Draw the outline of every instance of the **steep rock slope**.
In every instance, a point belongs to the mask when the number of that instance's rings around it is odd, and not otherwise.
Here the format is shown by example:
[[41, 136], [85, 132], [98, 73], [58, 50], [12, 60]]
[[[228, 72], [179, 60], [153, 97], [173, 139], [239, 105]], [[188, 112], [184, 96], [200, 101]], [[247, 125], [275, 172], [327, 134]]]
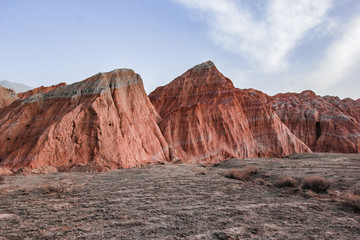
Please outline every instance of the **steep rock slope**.
[[9, 105], [18, 98], [18, 97], [14, 90], [5, 88], [1, 86], [0, 87], [0, 108], [3, 108]]
[[179, 158], [185, 161], [200, 163], [205, 162], [218, 162], [228, 158], [235, 157], [282, 156], [297, 152], [306, 152], [310, 151], [300, 140], [296, 138], [269, 107], [263, 101], [267, 99], [235, 88], [230, 80], [222, 75], [212, 62], [208, 61], [194, 67], [164, 87], [159, 87], [148, 96], [163, 119], [159, 125], [169, 145], [171, 158]]
[[24, 99], [16, 101], [8, 108], [0, 109], [0, 142], [5, 144], [0, 144], [0, 166], [15, 169], [22, 167], [35, 168], [45, 166], [63, 167], [68, 168], [75, 165], [91, 164], [104, 169], [111, 169], [121, 167], [135, 167], [169, 160], [168, 146], [157, 124], [160, 118], [146, 95], [141, 78], [131, 70], [125, 69], [120, 69], [107, 73], [100, 73], [83, 81], [71, 85], [52, 87], [38, 91]]
[[310, 152], [309, 148], [295, 136], [291, 132], [281, 121], [277, 114], [267, 105], [267, 95], [259, 91], [251, 89], [236, 89], [237, 98], [241, 105], [249, 124], [252, 135], [257, 140], [258, 157], [276, 157], [289, 155], [293, 153], [306, 152]]
[[317, 96], [313, 91], [305, 91], [299, 94], [293, 93], [279, 94], [269, 98], [269, 104], [276, 112], [281, 119], [296, 136], [315, 152], [328, 152], [351, 153], [360, 153], [360, 136], [359, 113], [359, 109], [356, 105], [356, 101], [350, 100], [346, 100], [342, 101], [335, 97], [324, 97]]

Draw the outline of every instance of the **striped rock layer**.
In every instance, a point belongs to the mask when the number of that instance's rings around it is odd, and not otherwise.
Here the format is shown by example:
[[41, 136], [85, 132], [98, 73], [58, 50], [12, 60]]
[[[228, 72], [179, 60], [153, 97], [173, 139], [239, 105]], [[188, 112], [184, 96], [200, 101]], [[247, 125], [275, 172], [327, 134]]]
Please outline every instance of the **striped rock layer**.
[[337, 97], [332, 97], [328, 96], [322, 97], [318, 96], [313, 92], [308, 90], [299, 94], [295, 93], [278, 94], [272, 97], [268, 97], [269, 103], [268, 103], [290, 130], [311, 149], [316, 152], [352, 153], [360, 153], [360, 100], [355, 101], [351, 99], [347, 99], [341, 100]]
[[107, 73], [100, 73], [83, 81], [69, 85], [62, 84], [48, 88], [40, 88], [21, 95], [23, 97], [15, 101], [9, 106], [0, 110], [0, 166], [14, 169], [26, 167], [35, 168], [46, 166], [68, 169], [72, 166], [91, 164], [98, 166], [99, 170], [107, 169], [135, 167], [162, 162], [169, 161], [168, 146], [157, 124], [161, 119], [146, 95], [140, 76], [130, 69], [120, 69]]
[[222, 75], [217, 69], [213, 63], [209, 61], [194, 67], [164, 87], [159, 87], [149, 95], [150, 99], [162, 118], [159, 126], [170, 147], [170, 153], [173, 158], [178, 158], [188, 162], [202, 163], [217, 162], [234, 157], [240, 158], [247, 157], [276, 157], [285, 156], [297, 152], [312, 152], [309, 148], [291, 132], [287, 126], [283, 124], [274, 110], [267, 105], [267, 96], [259, 91], [249, 90], [240, 90], [235, 88], [230, 80]]
[[11, 90], [0, 87], [0, 170], [16, 170], [22, 168], [53, 170], [52, 166], [60, 170], [85, 169], [99, 171], [109, 169], [135, 167], [168, 162], [216, 163], [229, 158], [262, 157], [281, 157], [300, 152], [327, 152], [360, 153], [360, 100], [344, 99], [329, 96], [321, 97], [310, 91], [305, 91], [299, 94], [289, 93], [270, 96], [254, 89], [236, 89], [230, 79], [221, 74], [210, 60], [192, 68], [165, 86], [158, 88], [147, 97], [141, 77], [132, 70], [126, 69], [119, 69], [106, 73], [100, 73], [83, 81], [69, 85], [63, 83], [49, 87], [41, 87], [24, 93], [18, 94]]

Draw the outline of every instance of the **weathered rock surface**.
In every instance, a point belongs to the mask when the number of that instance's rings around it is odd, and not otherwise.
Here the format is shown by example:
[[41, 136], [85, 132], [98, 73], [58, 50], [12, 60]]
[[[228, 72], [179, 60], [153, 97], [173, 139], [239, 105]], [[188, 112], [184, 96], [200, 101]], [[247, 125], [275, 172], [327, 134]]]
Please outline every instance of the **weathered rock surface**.
[[0, 87], [0, 108], [3, 108], [9, 105], [18, 98], [18, 97], [14, 90], [5, 88], [1, 86]]
[[251, 89], [236, 89], [237, 97], [241, 104], [243, 112], [244, 112], [248, 122], [252, 134], [257, 143], [258, 157], [272, 157], [287, 156], [293, 153], [311, 152], [309, 148], [290, 131], [287, 126], [283, 124], [277, 114], [267, 105], [267, 95], [259, 91]]
[[350, 99], [352, 98], [348, 98], [341, 100], [340, 98], [332, 96], [326, 96], [322, 98], [324, 99], [330, 103], [336, 108], [340, 110], [342, 112], [352, 117], [359, 123], [360, 123], [360, 99], [356, 100]]
[[172, 159], [180, 158], [184, 161], [200, 163], [218, 162], [228, 158], [236, 157], [240, 158], [247, 157], [283, 156], [296, 152], [310, 152], [311, 150], [298, 139], [291, 132], [280, 120], [274, 111], [266, 105], [266, 97], [261, 93], [254, 91], [243, 91], [235, 88], [230, 80], [222, 75], [217, 69], [211, 61], [196, 66], [174, 80], [166, 86], [158, 88], [148, 96], [163, 119], [159, 125], [169, 145]]
[[24, 99], [31, 96], [36, 94], [39, 93], [46, 93], [50, 91], [54, 90], [62, 86], [64, 86], [67, 84], [65, 83], [61, 83], [59, 84], [47, 87], [42, 86], [38, 88], [33, 89], [22, 93], [19, 93], [18, 96], [19, 98]]
[[276, 112], [282, 121], [290, 130], [310, 148], [316, 152], [354, 153], [360, 153], [360, 134], [359, 113], [360, 115], [359, 101], [354, 101], [350, 99], [341, 100], [336, 97], [323, 97], [317, 96], [313, 91], [305, 91], [299, 94], [293, 93], [279, 94], [268, 98], [269, 104]]
[[217, 163], [229, 158], [264, 157], [278, 157], [287, 156], [293, 153], [320, 152], [360, 153], [360, 100], [344, 99], [329, 96], [321, 97], [310, 91], [305, 91], [299, 94], [288, 93], [269, 96], [257, 90], [235, 88], [230, 80], [222, 75], [211, 61], [196, 66], [165, 86], [158, 88], [147, 97], [140, 76], [130, 69], [120, 69], [107, 73], [100, 73], [83, 81], [69, 85], [62, 83], [48, 87], [41, 87], [19, 94], [0, 86], [0, 174], [9, 174], [13, 173], [34, 174], [61, 171], [99, 171], [122, 167], [126, 168], [168, 162]]
[[160, 118], [145, 93], [141, 77], [129, 69], [119, 69], [108, 73], [100, 73], [83, 81], [66, 86], [62, 84], [48, 88], [43, 88], [25, 93], [9, 107], [0, 110], [0, 166], [15, 169], [26, 167], [32, 169], [49, 166], [71, 170], [71, 166], [95, 165], [97, 169], [110, 169], [122, 167], [127, 168], [168, 161], [168, 146], [157, 124]]

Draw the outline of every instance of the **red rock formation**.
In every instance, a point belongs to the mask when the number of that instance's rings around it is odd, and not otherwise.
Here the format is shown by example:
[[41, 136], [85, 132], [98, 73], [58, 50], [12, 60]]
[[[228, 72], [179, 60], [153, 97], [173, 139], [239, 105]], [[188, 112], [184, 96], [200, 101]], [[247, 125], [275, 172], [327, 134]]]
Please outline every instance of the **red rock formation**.
[[0, 108], [6, 107], [10, 105], [13, 101], [15, 101], [18, 97], [14, 90], [5, 88], [1, 86], [0, 87]]
[[38, 88], [33, 89], [22, 93], [19, 93], [18, 96], [19, 98], [24, 99], [31, 96], [36, 94], [39, 93], [46, 93], [50, 91], [54, 90], [62, 86], [64, 86], [67, 84], [65, 83], [61, 83], [59, 84], [47, 87], [42, 86]]
[[168, 146], [157, 124], [160, 118], [146, 95], [141, 78], [131, 70], [121, 69], [106, 73], [100, 73], [81, 82], [66, 86], [62, 85], [53, 87], [50, 91], [43, 89], [33, 95], [25, 93], [29, 97], [15, 102], [8, 108], [0, 109], [0, 167], [6, 167], [14, 170], [25, 167], [32, 168], [51, 166], [67, 169], [79, 165], [90, 164], [89, 168], [111, 169], [121, 167], [135, 167], [169, 160]]
[[165, 86], [157, 89], [147, 97], [140, 76], [127, 69], [114, 70], [108, 73], [100, 73], [81, 82], [68, 85], [63, 83], [49, 87], [42, 87], [17, 95], [13, 91], [0, 87], [0, 174], [18, 172], [21, 167], [23, 174], [63, 171], [98, 171], [123, 167], [133, 167], [170, 161], [176, 162], [215, 163], [229, 158], [258, 157], [279, 157], [301, 152], [327, 152], [360, 153], [360, 100], [340, 99], [336, 97], [321, 97], [310, 91], [305, 91], [299, 94], [293, 93], [279, 94], [272, 97], [252, 89], [236, 89], [230, 80], [222, 75], [211, 62], [206, 62], [191, 69]]
[[249, 127], [257, 143], [257, 149], [262, 149], [256, 154], [260, 157], [274, 157], [287, 156], [293, 153], [311, 152], [307, 146], [295, 136], [292, 133], [281, 121], [281, 120], [278, 116], [267, 103], [267, 99], [269, 96], [259, 91], [251, 89], [241, 89], [243, 90], [236, 89], [237, 97], [241, 104], [243, 112], [244, 112], [249, 124]]
[[337, 98], [329, 97], [322, 98], [311, 91], [305, 91], [299, 94], [294, 93], [280, 94], [268, 98], [269, 104], [276, 112], [281, 119], [293, 133], [315, 152], [360, 153], [360, 136], [359, 113], [359, 109], [353, 100], [341, 100]]
[[290, 132], [288, 128], [283, 124], [271, 108], [266, 106], [266, 97], [258, 92], [252, 91], [244, 91], [234, 88], [232, 82], [218, 71], [212, 62], [206, 62], [191, 69], [165, 86], [158, 88], [148, 96], [163, 119], [159, 125], [169, 145], [172, 158], [179, 158], [185, 161], [201, 163], [218, 162], [228, 158], [235, 157], [280, 156], [288, 155], [294, 152], [311, 152], [306, 146]]
[[338, 109], [342, 112], [352, 117], [359, 123], [360, 123], [360, 99], [356, 100], [356, 101], [350, 98], [348, 98], [341, 100], [340, 98], [331, 96], [326, 96], [322, 98], [324, 99], [330, 103], [336, 108]]

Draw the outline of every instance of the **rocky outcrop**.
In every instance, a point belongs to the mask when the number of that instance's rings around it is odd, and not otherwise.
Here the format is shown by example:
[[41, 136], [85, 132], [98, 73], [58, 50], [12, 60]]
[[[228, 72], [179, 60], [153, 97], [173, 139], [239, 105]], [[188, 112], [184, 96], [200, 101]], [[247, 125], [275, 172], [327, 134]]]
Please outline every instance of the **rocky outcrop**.
[[341, 100], [336, 97], [323, 97], [317, 96], [313, 91], [305, 91], [299, 94], [293, 93], [279, 94], [268, 98], [269, 104], [277, 114], [285, 125], [301, 140], [310, 148], [316, 152], [356, 153], [360, 153], [360, 136], [359, 113], [359, 108], [355, 101], [349, 99]]
[[196, 66], [174, 80], [166, 86], [157, 88], [154, 92], [149, 95], [150, 99], [159, 113], [163, 120], [159, 124], [165, 138], [169, 144], [171, 157], [175, 159], [180, 159], [184, 161], [200, 163], [218, 162], [231, 157], [285, 156], [295, 152], [310, 152], [309, 148], [293, 135], [289, 129], [282, 123], [274, 111], [266, 105], [267, 99], [264, 94], [254, 91], [243, 91], [235, 88], [230, 80], [222, 75], [211, 61]]
[[267, 99], [269, 96], [259, 91], [251, 89], [236, 89], [237, 97], [238, 101], [240, 102], [244, 113], [248, 122], [251, 133], [257, 143], [257, 157], [278, 157], [287, 156], [293, 153], [311, 152], [309, 148], [290, 131], [287, 126], [283, 124], [281, 120], [276, 113], [267, 103]]
[[270, 96], [253, 89], [236, 89], [230, 79], [221, 74], [213, 63], [209, 61], [195, 66], [165, 86], [158, 88], [147, 97], [140, 76], [130, 69], [120, 69], [105, 73], [100, 73], [83, 81], [69, 85], [63, 83], [49, 87], [40, 87], [18, 95], [13, 91], [0, 87], [0, 174], [36, 174], [61, 171], [100, 171], [109, 169], [134, 167], [167, 162], [186, 162], [206, 164], [219, 162], [229, 158], [262, 157], [283, 157], [293, 153], [322, 152], [360, 153], [360, 100], [344, 99], [329, 96], [321, 97], [310, 91], [299, 93], [287, 93]]
[[54, 90], [62, 86], [64, 86], [67, 84], [65, 83], [61, 83], [59, 84], [47, 87], [42, 86], [38, 88], [33, 89], [22, 93], [19, 93], [18, 96], [19, 98], [24, 99], [36, 94], [41, 93], [46, 93], [50, 91]]
[[14, 90], [5, 88], [1, 86], [0, 87], [0, 108], [3, 108], [8, 106], [14, 101], [15, 101], [18, 97]]
[[353, 117], [359, 124], [360, 122], [360, 99], [356, 100], [350, 99], [352, 98], [347, 98], [342, 100], [338, 97], [330, 96], [326, 96], [322, 98], [324, 99], [330, 103], [336, 108], [347, 115]]
[[133, 71], [128, 69], [119, 69], [108, 73], [100, 73], [83, 81], [69, 85], [63, 84], [46, 89], [42, 88], [23, 95], [9, 107], [0, 110], [0, 166], [14, 170], [25, 167], [29, 169], [51, 166], [61, 169], [69, 170], [73, 167], [89, 165], [88, 169], [97, 169], [97, 170], [134, 167], [169, 161], [168, 146], [157, 124], [161, 119], [150, 102], [144, 90], [141, 77]]

